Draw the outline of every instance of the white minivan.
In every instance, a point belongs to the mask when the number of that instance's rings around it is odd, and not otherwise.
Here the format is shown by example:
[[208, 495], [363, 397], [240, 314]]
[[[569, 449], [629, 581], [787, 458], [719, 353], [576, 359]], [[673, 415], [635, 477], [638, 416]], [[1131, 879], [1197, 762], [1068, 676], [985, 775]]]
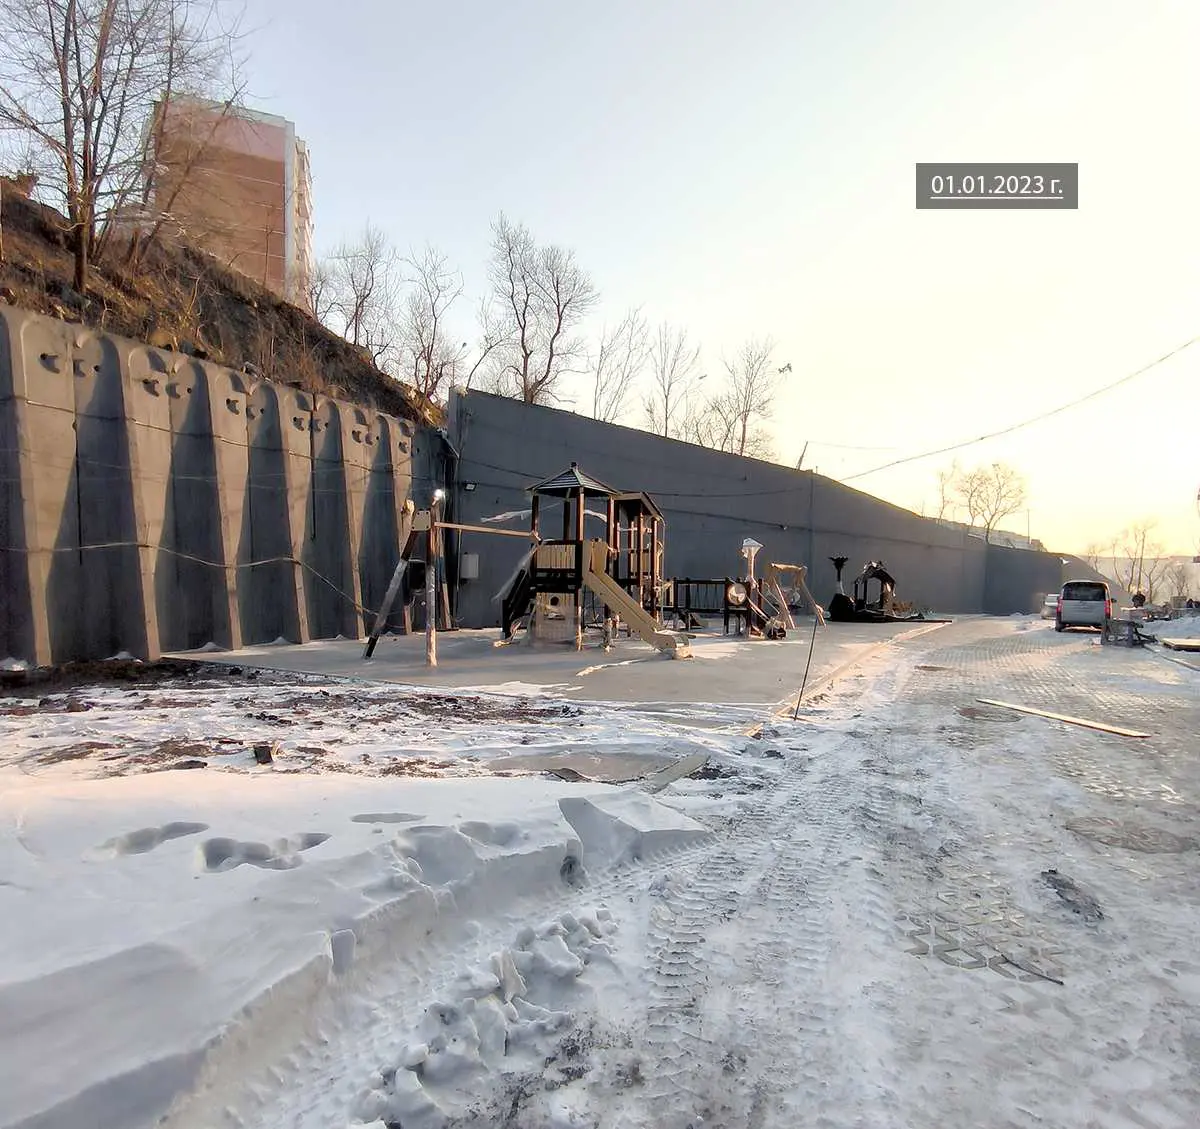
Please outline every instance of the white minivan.
[[1055, 617], [1055, 630], [1060, 632], [1069, 627], [1092, 627], [1103, 630], [1112, 615], [1112, 598], [1107, 584], [1101, 581], [1081, 580], [1064, 583], [1058, 599]]

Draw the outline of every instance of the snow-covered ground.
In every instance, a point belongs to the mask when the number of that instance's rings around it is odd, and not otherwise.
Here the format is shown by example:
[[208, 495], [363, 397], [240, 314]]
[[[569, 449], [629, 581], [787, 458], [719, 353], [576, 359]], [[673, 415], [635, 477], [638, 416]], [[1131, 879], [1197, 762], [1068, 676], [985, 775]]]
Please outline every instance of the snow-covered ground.
[[[1106, 647], [1022, 619], [951, 625], [876, 653], [791, 720], [774, 718], [757, 737], [681, 725], [546, 697], [443, 696], [344, 684], [221, 681], [132, 691], [93, 688], [0, 707], [0, 952], [0, 1126], [138, 1129], [165, 1114], [164, 1129], [508, 1126], [521, 1129], [777, 1126], [1188, 1127], [1200, 1123], [1200, 962], [1193, 957], [1199, 918], [1200, 779], [1193, 739], [1200, 726], [1200, 675], [1147, 653]], [[506, 754], [611, 748], [621, 755], [704, 748], [709, 766], [663, 791], [492, 773]], [[996, 697], [1151, 732], [1139, 742], [978, 704]], [[273, 766], [256, 765], [252, 747], [278, 742]], [[208, 768], [157, 771], [183, 759]]]
[[1154, 621], [1145, 625], [1144, 630], [1160, 639], [1200, 638], [1200, 611], [1190, 611], [1185, 610], [1170, 620]]

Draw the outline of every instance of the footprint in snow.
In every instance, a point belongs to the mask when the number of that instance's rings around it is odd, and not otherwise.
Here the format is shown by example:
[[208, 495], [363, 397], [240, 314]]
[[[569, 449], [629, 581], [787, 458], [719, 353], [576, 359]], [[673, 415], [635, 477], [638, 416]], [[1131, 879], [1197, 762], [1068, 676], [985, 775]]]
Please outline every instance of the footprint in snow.
[[176, 821], [161, 826], [138, 829], [110, 839], [93, 850], [90, 855], [95, 858], [110, 859], [123, 856], [146, 853], [171, 840], [197, 834], [208, 830], [208, 825], [203, 823]]
[[295, 868], [301, 864], [300, 853], [315, 847], [328, 840], [330, 835], [322, 833], [304, 833], [269, 844], [257, 842], [240, 841], [229, 838], [214, 838], [204, 841], [198, 852], [203, 869], [211, 873], [229, 871], [245, 863], [264, 869], [282, 870]]

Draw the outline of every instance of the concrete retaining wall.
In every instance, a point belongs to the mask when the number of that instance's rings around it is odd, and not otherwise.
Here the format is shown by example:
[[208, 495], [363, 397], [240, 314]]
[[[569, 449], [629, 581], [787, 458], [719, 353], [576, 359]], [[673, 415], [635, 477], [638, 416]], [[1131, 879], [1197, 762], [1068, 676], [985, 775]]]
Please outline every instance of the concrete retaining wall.
[[[143, 658], [214, 642], [220, 646], [362, 634], [365, 607], [377, 607], [396, 563], [405, 501], [414, 493], [414, 464], [428, 477], [432, 460], [413, 456], [420, 443], [409, 421], [245, 376], [229, 369], [9, 307], [0, 309], [0, 655], [44, 663], [130, 652]], [[432, 485], [417, 483], [418, 505]]]
[[[424, 508], [436, 486], [448, 486], [448, 516], [467, 524], [528, 506], [527, 487], [575, 462], [618, 489], [650, 492], [668, 516], [666, 575], [704, 579], [741, 574], [739, 547], [746, 536], [765, 545], [759, 560], [809, 564], [813, 592], [826, 602], [834, 591], [833, 554], [850, 556], [849, 577], [869, 559], [882, 559], [898, 579], [897, 597], [946, 613], [1035, 611], [1063, 579], [1057, 555], [987, 547], [960, 528], [949, 528], [817, 475], [709, 450], [570, 414], [475, 392], [451, 398], [449, 437], [396, 418], [36, 314], [0, 306], [0, 656], [44, 663], [131, 653], [147, 658], [178, 649], [361, 635], [382, 600], [406, 532], [405, 502]], [[466, 552], [478, 556], [478, 577], [462, 580], [454, 600], [459, 623], [470, 628], [499, 624], [498, 593], [525, 550], [522, 541], [470, 533], [447, 539], [449, 575], [456, 579]], [[553, 506], [544, 511], [543, 528], [554, 535]]]
[[[947, 613], [1037, 611], [1045, 592], [1057, 588], [1061, 560], [1052, 554], [990, 548], [960, 528], [949, 528], [815, 474], [725, 454], [576, 415], [474, 392], [451, 399], [451, 434], [459, 453], [458, 519], [475, 524], [488, 516], [529, 507], [524, 488], [577, 462], [585, 471], [619, 489], [648, 491], [665, 511], [667, 522], [667, 576], [705, 578], [739, 574], [741, 541], [749, 536], [765, 545], [759, 560], [809, 564], [813, 593], [826, 602], [835, 590], [834, 555], [849, 555], [848, 579], [870, 559], [883, 559], [898, 580], [897, 597]], [[465, 626], [490, 626], [499, 623], [499, 605], [492, 599], [511, 574], [522, 551], [520, 542], [465, 533], [460, 551], [479, 555], [479, 579], [462, 582], [457, 613]], [[542, 527], [556, 536], [556, 515], [546, 512]], [[507, 527], [524, 528], [519, 519]]]

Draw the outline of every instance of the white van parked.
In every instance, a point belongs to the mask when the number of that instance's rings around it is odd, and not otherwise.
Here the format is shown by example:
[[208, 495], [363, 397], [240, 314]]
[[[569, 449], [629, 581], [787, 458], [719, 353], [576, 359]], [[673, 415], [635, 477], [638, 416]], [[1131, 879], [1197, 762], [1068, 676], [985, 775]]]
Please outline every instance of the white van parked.
[[1092, 627], [1103, 630], [1112, 616], [1113, 604], [1108, 585], [1100, 581], [1071, 581], [1064, 584], [1058, 599], [1055, 617], [1055, 630], [1060, 632], [1069, 627]]

